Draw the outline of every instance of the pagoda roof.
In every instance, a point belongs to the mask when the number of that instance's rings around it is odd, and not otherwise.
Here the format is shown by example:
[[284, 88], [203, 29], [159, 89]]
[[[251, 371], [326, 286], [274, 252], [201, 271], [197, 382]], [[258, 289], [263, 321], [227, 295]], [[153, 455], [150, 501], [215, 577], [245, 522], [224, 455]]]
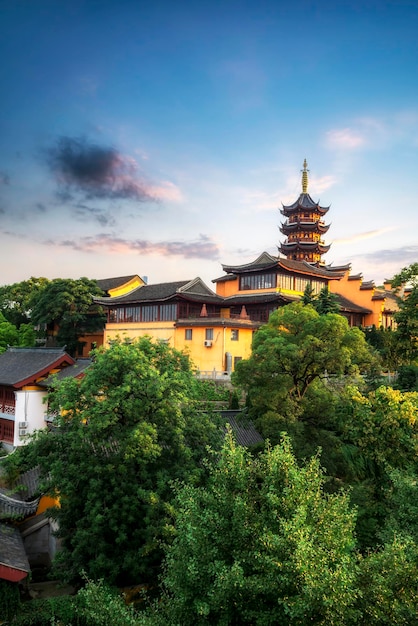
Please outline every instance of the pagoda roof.
[[283, 243], [280, 245], [280, 249], [284, 254], [288, 254], [293, 251], [300, 249], [301, 250], [305, 250], [310, 252], [314, 252], [316, 251], [321, 254], [328, 252], [331, 246], [329, 245], [322, 244], [316, 241], [308, 241], [298, 240], [298, 241]]
[[222, 267], [225, 272], [232, 273], [254, 272], [271, 268], [276, 267], [280, 257], [271, 256], [268, 252], [263, 252], [253, 261], [249, 263], [241, 265], [235, 266], [227, 265], [222, 263]]
[[275, 257], [266, 252], [264, 252], [252, 262], [238, 266], [224, 265], [222, 266], [227, 275], [213, 280], [213, 283], [237, 279], [237, 275], [273, 269], [283, 269], [288, 271], [311, 276], [332, 279], [338, 279], [343, 277], [345, 272], [350, 268], [350, 265], [333, 268], [332, 266], [318, 266], [305, 261], [300, 261], [288, 259], [280, 257]]
[[329, 230], [330, 226], [316, 221], [303, 221], [303, 219], [293, 223], [286, 222], [282, 223], [280, 229], [283, 234], [287, 234], [299, 231], [304, 232], [316, 232], [324, 234]]
[[205, 284], [199, 277], [195, 279], [141, 286], [126, 294], [117, 297], [97, 298], [93, 298], [96, 303], [108, 306], [154, 302], [168, 301], [179, 297], [200, 302], [207, 301], [220, 302], [223, 300], [209, 288]]
[[76, 361], [62, 348], [21, 348], [9, 347], [6, 352], [0, 354], [0, 384], [12, 386], [17, 389], [22, 387], [27, 384], [36, 383], [38, 379], [47, 376], [53, 369], [73, 365]]
[[301, 193], [297, 200], [293, 204], [289, 205], [282, 205], [281, 213], [285, 215], [296, 213], [302, 210], [314, 210], [322, 215], [326, 214], [330, 207], [323, 207], [319, 205], [319, 203], [315, 202], [308, 193]]

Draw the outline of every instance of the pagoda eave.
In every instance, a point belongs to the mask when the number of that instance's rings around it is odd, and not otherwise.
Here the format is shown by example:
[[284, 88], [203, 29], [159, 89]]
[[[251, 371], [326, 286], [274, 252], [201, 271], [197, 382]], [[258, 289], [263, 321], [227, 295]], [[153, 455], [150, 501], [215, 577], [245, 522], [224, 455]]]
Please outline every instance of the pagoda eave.
[[305, 232], [303, 231], [311, 232], [315, 232], [320, 234], [324, 234], [330, 229], [330, 225], [321, 224], [317, 222], [307, 222], [299, 221], [292, 223], [282, 223], [280, 229], [283, 234], [287, 235], [298, 231]]

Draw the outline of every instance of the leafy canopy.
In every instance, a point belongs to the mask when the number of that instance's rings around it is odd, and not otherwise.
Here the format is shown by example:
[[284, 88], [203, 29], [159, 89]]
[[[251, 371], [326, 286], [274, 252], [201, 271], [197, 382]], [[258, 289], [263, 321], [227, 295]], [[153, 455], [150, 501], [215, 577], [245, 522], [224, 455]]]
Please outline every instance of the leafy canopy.
[[323, 476], [317, 457], [299, 468], [286, 437], [279, 446], [268, 448], [256, 458], [234, 443], [231, 434], [226, 440], [218, 462], [212, 469], [208, 485], [202, 488], [186, 485], [179, 490], [175, 540], [168, 551], [163, 580], [167, 594], [160, 610], [167, 612], [167, 624], [342, 624], [354, 614], [357, 592], [355, 584], [357, 574], [354, 535], [354, 513], [349, 510], [348, 499], [344, 494], [325, 495], [323, 491]]
[[109, 583], [128, 584], [151, 580], [156, 573], [161, 557], [161, 539], [170, 540], [172, 505], [172, 482], [176, 480], [199, 482], [203, 476], [202, 461], [208, 445], [219, 446], [221, 442], [216, 420], [207, 412], [197, 410], [198, 389], [187, 357], [164, 344], [152, 342], [150, 338], [143, 338], [133, 344], [116, 342], [108, 349], [95, 351], [94, 361], [81, 380], [67, 379], [58, 384], [49, 396], [49, 410], [58, 413], [56, 433], [40, 433], [34, 442], [25, 447], [25, 454], [38, 461], [43, 468], [49, 493], [59, 493], [60, 506], [51, 513], [58, 521], [62, 547], [57, 564], [58, 573], [66, 580], [76, 580], [82, 571], [95, 580], [103, 578]]

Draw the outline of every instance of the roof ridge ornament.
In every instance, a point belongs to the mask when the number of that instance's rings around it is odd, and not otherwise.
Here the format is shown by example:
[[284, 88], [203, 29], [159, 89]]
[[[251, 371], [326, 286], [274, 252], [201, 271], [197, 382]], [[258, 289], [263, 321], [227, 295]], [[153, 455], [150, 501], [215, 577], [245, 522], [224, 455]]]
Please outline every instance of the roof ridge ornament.
[[307, 168], [307, 161], [305, 157], [303, 164], [302, 177], [302, 193], [306, 195], [308, 188], [308, 174], [309, 170]]

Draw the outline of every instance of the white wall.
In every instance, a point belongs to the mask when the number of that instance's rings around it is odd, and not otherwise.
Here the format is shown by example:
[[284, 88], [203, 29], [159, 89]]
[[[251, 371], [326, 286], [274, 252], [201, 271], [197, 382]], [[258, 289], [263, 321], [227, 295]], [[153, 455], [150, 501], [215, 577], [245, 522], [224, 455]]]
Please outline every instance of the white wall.
[[16, 399], [15, 418], [14, 441], [14, 446], [19, 446], [24, 445], [26, 439], [18, 434], [20, 430], [19, 425], [20, 422], [27, 422], [26, 434], [32, 433], [37, 430], [45, 428], [46, 425], [45, 420], [47, 405], [42, 401], [46, 396], [47, 391], [26, 391], [20, 390], [15, 392]]

